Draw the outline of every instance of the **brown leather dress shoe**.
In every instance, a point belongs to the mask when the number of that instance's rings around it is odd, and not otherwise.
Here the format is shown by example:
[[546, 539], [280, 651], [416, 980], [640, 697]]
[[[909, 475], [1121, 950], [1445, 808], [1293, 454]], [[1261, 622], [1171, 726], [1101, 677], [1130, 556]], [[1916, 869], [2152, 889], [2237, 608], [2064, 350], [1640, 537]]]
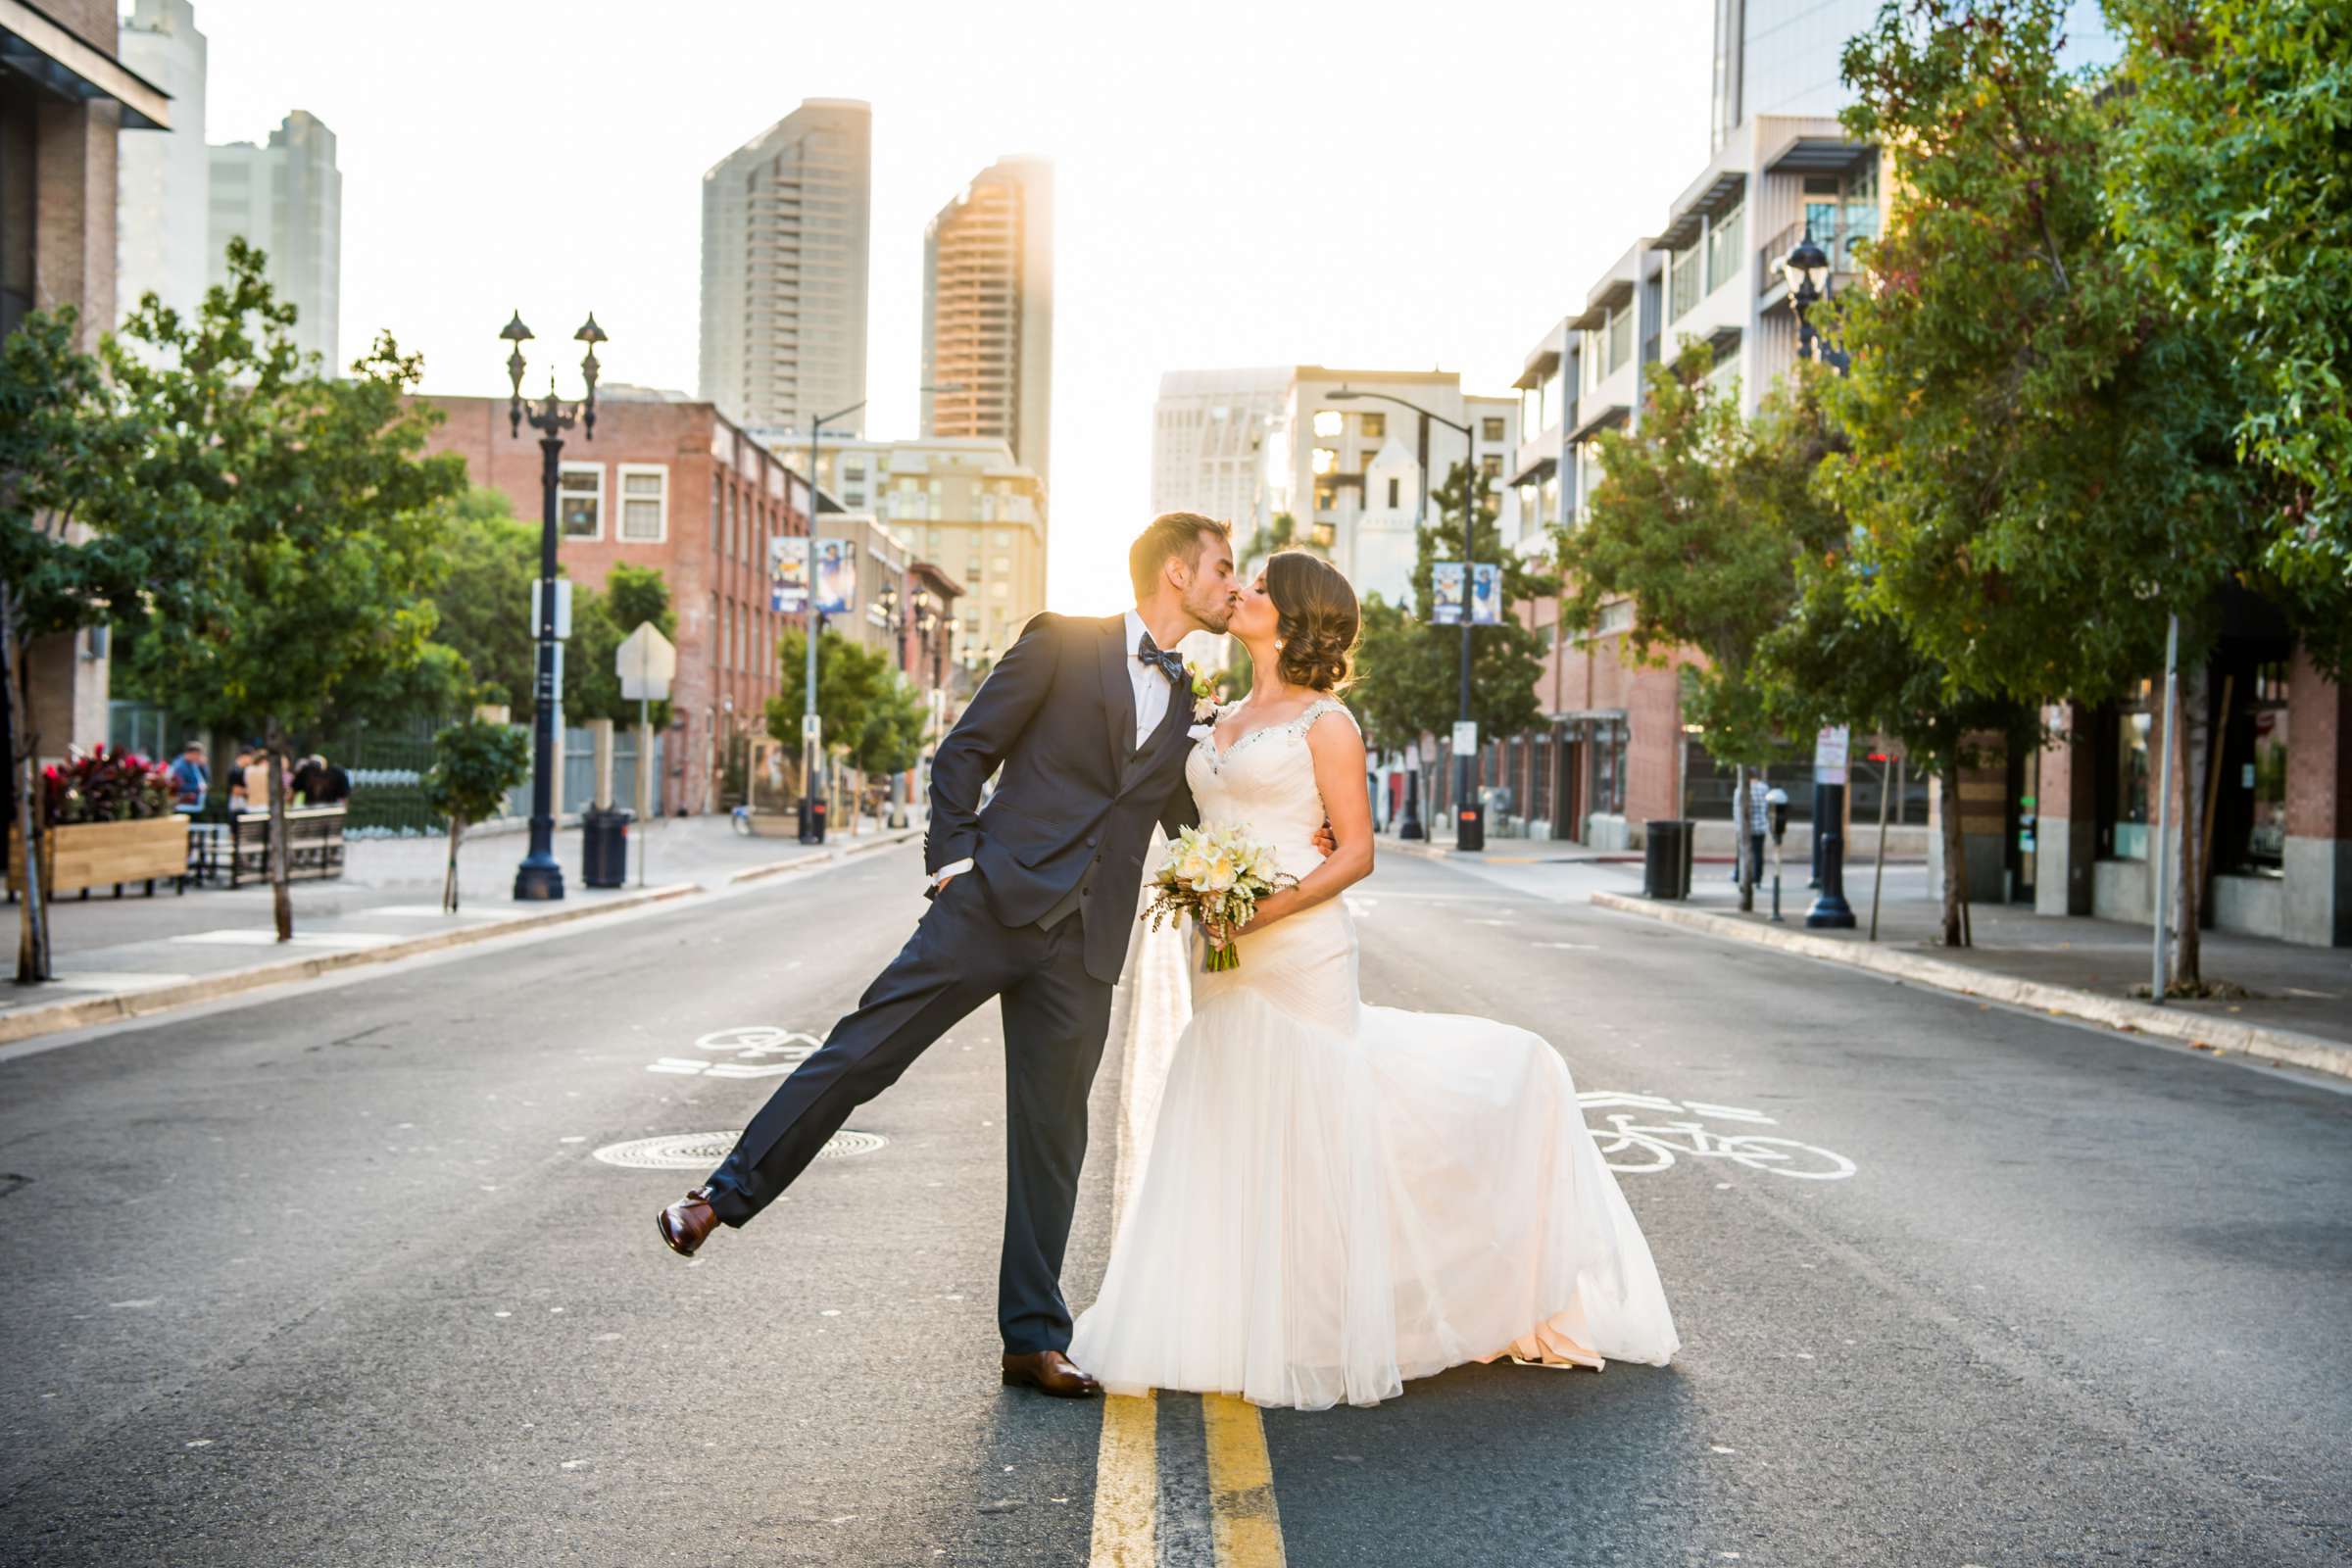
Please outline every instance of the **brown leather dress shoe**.
[[691, 1257], [720, 1221], [709, 1200], [709, 1189], [699, 1188], [690, 1192], [685, 1198], [662, 1210], [658, 1216], [657, 1225], [662, 1240], [672, 1250], [685, 1257]]
[[1003, 1380], [1005, 1386], [1034, 1388], [1050, 1396], [1072, 1398], [1093, 1397], [1102, 1392], [1100, 1384], [1070, 1361], [1060, 1350], [1048, 1350], [1034, 1353], [1006, 1352], [1003, 1358]]

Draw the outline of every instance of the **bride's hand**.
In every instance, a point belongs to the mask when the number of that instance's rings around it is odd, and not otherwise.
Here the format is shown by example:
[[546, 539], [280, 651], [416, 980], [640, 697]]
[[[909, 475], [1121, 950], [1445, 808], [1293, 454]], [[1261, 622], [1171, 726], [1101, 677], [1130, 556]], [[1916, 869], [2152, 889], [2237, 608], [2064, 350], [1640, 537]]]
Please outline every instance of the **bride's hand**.
[[1338, 842], [1330, 822], [1327, 818], [1313, 836], [1311, 843], [1318, 852], [1327, 858], [1338, 850]]

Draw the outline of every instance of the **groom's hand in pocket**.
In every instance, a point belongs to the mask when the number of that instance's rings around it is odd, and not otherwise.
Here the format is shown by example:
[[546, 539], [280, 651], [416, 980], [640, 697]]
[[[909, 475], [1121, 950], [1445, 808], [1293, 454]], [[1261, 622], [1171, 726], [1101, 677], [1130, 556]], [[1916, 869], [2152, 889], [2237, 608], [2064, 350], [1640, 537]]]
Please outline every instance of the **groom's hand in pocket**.
[[1311, 841], [1319, 853], [1326, 857], [1336, 853], [1338, 843], [1330, 822], [1327, 818], [1318, 829]]

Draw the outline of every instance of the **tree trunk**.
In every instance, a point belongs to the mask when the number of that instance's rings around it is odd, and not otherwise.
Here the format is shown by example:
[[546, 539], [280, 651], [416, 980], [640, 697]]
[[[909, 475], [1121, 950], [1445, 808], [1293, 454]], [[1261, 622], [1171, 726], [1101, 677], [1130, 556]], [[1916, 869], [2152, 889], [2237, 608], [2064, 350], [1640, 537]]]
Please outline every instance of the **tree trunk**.
[[1733, 814], [1734, 848], [1739, 889], [1739, 907], [1743, 912], [1751, 912], [1754, 906], [1755, 868], [1751, 863], [1747, 823], [1747, 785], [1748, 771], [1742, 763], [1736, 765]]
[[265, 734], [269, 821], [268, 854], [272, 891], [273, 910], [277, 941], [289, 942], [293, 934], [287, 844], [286, 800], [282, 748], [282, 730], [274, 715], [267, 720]]
[[2180, 806], [2174, 824], [2179, 828], [2178, 890], [2173, 902], [2178, 912], [2169, 986], [2196, 994], [2202, 990], [2200, 942], [2203, 889], [2200, 822], [2205, 789], [2204, 750], [2208, 734], [2206, 718], [2206, 671], [2202, 662], [2182, 666], [2178, 677], [2180, 689], [2177, 710], [2179, 739], [2167, 738], [2168, 766], [2178, 764]]
[[1942, 945], [1955, 948], [1967, 945], [1963, 930], [1965, 887], [1964, 872], [1965, 841], [1960, 815], [1960, 788], [1961, 766], [1956, 754], [1944, 763], [1942, 775], [1941, 826], [1943, 847], [1942, 907]]
[[459, 856], [464, 823], [454, 814], [450, 821], [449, 843], [444, 894], [444, 911], [454, 914], [458, 912], [460, 906]]
[[1880, 791], [1881, 797], [1871, 911], [1868, 940], [1875, 943], [1878, 935], [1879, 916], [1886, 861], [1889, 800], [1894, 790], [1896, 763], [1890, 759], [1884, 766]]
[[16, 978], [18, 984], [37, 984], [50, 979], [50, 946], [40, 862], [42, 810], [36, 801], [39, 777], [35, 764], [37, 738], [29, 727], [28, 683], [24, 676], [25, 644], [21, 635], [15, 589], [0, 583], [0, 682], [4, 682], [8, 712], [7, 754], [15, 834], [23, 847], [19, 959]]

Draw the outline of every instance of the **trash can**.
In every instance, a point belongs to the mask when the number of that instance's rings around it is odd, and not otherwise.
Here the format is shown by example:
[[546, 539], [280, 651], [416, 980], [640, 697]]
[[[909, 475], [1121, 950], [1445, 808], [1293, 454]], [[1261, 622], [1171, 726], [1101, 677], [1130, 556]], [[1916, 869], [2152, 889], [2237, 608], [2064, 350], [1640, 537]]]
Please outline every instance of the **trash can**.
[[1644, 896], [1661, 900], [1686, 900], [1690, 890], [1692, 839], [1690, 822], [1680, 819], [1653, 819], [1645, 822]]
[[583, 859], [583, 882], [591, 888], [616, 888], [625, 885], [628, 854], [626, 828], [633, 814], [625, 808], [599, 809], [590, 808], [582, 816]]

